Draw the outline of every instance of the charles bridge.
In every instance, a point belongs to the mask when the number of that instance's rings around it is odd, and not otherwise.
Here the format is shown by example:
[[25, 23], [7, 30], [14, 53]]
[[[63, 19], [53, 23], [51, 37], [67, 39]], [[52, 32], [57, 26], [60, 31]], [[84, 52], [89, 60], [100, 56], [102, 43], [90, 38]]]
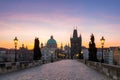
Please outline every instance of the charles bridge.
[[102, 63], [89, 61], [79, 60], [71, 60], [67, 59], [65, 60], [57, 60], [52, 63], [50, 62], [43, 63], [41, 60], [36, 61], [32, 61], [16, 62], [12, 62], [0, 63], [0, 80], [89, 80], [120, 80], [120, 67], [118, 66], [111, 65]]

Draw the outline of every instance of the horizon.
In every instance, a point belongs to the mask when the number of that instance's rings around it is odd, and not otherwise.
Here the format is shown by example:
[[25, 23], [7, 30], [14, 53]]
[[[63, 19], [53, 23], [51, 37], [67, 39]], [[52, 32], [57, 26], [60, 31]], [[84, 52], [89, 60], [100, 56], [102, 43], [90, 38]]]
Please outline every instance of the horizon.
[[52, 1], [46, 0], [34, 0], [36, 1], [30, 0], [20, 0], [22, 1], [14, 0], [5, 0], [0, 1], [0, 35], [1, 33], [0, 40], [0, 47], [6, 48], [11, 49], [9, 48], [14, 48], [14, 43], [13, 39], [14, 39], [16, 35], [18, 39], [18, 49], [23, 44], [29, 48], [27, 49], [33, 49], [34, 45], [34, 41], [35, 37], [39, 37], [40, 43], [46, 44], [48, 39], [50, 39], [51, 34], [52, 35], [56, 41], [58, 45], [59, 48], [62, 42], [63, 46], [69, 43], [70, 45], [70, 37], [71, 37], [73, 33], [74, 27], [77, 27], [78, 37], [81, 33], [82, 39], [82, 46], [84, 46], [88, 48], [91, 33], [93, 33], [95, 38], [95, 43], [97, 48], [101, 48], [101, 44], [100, 39], [101, 39], [103, 35], [105, 39], [105, 43], [104, 46], [105, 48], [113, 46], [120, 46], [120, 35], [119, 37], [120, 31], [120, 8], [120, 1], [118, 0], [115, 1], [111, 0], [102, 0], [98, 1], [94, 0], [91, 1], [87, 0], [84, 1], [80, 0], [73, 0], [75, 1], [69, 0], [61, 0], [63, 1], [55, 0], [50, 0]]

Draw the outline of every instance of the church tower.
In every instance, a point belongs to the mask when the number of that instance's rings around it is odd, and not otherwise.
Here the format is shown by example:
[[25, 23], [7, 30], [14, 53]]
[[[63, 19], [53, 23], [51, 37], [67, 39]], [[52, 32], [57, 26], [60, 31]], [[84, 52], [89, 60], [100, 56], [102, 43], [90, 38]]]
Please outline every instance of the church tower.
[[82, 57], [81, 51], [82, 49], [82, 39], [81, 34], [78, 38], [77, 29], [74, 29], [73, 33], [73, 37], [70, 38], [71, 46], [71, 57], [73, 60], [73, 57], [76, 57], [77, 54], [80, 60]]

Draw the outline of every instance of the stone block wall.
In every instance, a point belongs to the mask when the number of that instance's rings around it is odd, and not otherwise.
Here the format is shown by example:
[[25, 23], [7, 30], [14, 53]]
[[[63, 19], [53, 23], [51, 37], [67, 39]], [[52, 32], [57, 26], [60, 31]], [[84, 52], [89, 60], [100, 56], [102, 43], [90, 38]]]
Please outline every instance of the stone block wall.
[[32, 67], [37, 66], [42, 64], [42, 61], [40, 60], [38, 61], [28, 61], [14, 62], [10, 62], [0, 63], [0, 74], [10, 72], [24, 69]]
[[100, 72], [106, 75], [106, 77], [107, 75], [109, 79], [114, 80], [120, 80], [120, 66], [112, 65], [98, 62], [88, 61], [85, 62], [83, 61], [80, 62], [84, 62], [86, 65], [94, 69], [95, 69]]
[[[37, 66], [47, 63], [52, 62], [50, 61], [44, 61], [44, 63], [43, 62], [42, 60], [37, 60], [35, 61], [26, 61], [12, 62], [8, 62], [0, 63], [0, 74], [11, 72], [20, 70], [32, 67]], [[56, 59], [53, 61], [58, 61], [62, 59]]]

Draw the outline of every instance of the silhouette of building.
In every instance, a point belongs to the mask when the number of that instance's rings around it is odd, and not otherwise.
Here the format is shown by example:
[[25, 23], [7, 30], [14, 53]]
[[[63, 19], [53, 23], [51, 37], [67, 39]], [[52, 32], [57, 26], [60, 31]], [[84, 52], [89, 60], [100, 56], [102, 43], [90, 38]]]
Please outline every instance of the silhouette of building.
[[41, 44], [41, 50], [42, 56], [42, 60], [48, 61], [52, 59], [53, 61], [56, 57], [57, 59], [57, 52], [56, 54], [57, 47], [57, 43], [55, 39], [54, 39], [52, 35], [49, 40], [48, 40], [46, 45], [44, 47], [42, 42]]
[[54, 39], [52, 35], [49, 40], [47, 42], [47, 47], [50, 48], [57, 48], [57, 44], [55, 39]]
[[73, 57], [81, 59], [82, 57], [83, 59], [83, 55], [81, 54], [82, 44], [82, 39], [81, 34], [78, 38], [77, 29], [74, 29], [73, 33], [73, 37], [70, 38], [71, 46], [71, 57], [73, 60]]
[[[8, 49], [4, 48], [0, 48], [0, 62], [4, 62], [8, 60], [6, 60], [8, 56], [6, 56]], [[13, 55], [14, 55], [14, 54], [13, 53]], [[14, 61], [14, 60], [13, 59], [13, 61]]]
[[[28, 50], [27, 47], [25, 48], [23, 43], [21, 48], [20, 46], [20, 48], [16, 50], [17, 54], [16, 57], [18, 62], [19, 61], [32, 61], [33, 59], [33, 50]], [[0, 62], [11, 62], [12, 60], [12, 63], [15, 59], [15, 49], [12, 49], [0, 48]]]
[[[113, 60], [113, 64], [116, 65], [120, 65], [120, 48], [118, 47], [110, 47], [111, 52], [109, 53], [112, 53], [112, 56], [111, 56]], [[109, 58], [110, 58], [110, 57], [109, 56]]]
[[32, 61], [33, 59], [33, 50], [28, 50], [27, 46], [25, 47], [24, 48], [24, 44], [22, 44], [22, 48], [21, 46], [17, 52], [17, 60], [20, 61]]
[[[115, 65], [119, 65], [120, 67], [120, 47], [115, 46], [115, 47], [104, 48], [103, 53], [104, 58], [103, 56], [104, 59], [104, 63]], [[97, 51], [98, 51], [98, 50], [97, 49]], [[101, 50], [100, 49], [100, 51], [101, 51]], [[101, 53], [102, 55], [102, 52]], [[101, 57], [102, 57], [102, 56], [101, 55]]]

